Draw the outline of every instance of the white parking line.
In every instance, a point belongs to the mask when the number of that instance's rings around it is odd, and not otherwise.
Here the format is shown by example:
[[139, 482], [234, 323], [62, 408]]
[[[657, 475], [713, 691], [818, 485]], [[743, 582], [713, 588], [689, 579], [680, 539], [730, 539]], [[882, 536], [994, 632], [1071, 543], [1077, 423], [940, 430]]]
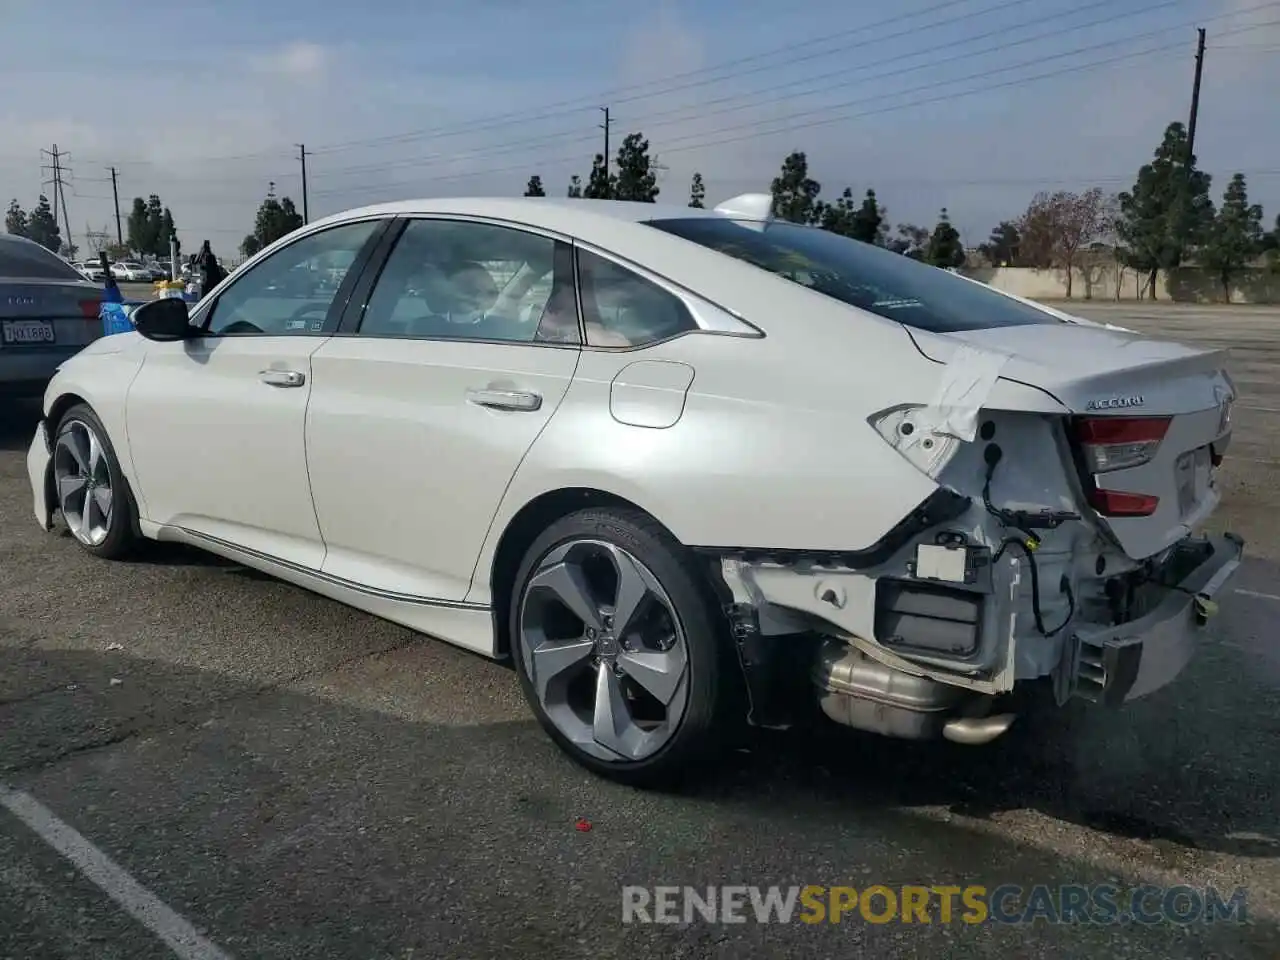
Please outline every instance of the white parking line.
[[24, 823], [51, 847], [70, 861], [92, 882], [134, 918], [169, 947], [181, 960], [231, 960], [230, 956], [201, 935], [191, 924], [159, 900], [105, 854], [31, 796], [0, 784], [0, 805]]
[[1249, 590], [1248, 589], [1236, 588], [1233, 593], [1261, 599], [1276, 601], [1280, 601], [1280, 595], [1273, 594]]

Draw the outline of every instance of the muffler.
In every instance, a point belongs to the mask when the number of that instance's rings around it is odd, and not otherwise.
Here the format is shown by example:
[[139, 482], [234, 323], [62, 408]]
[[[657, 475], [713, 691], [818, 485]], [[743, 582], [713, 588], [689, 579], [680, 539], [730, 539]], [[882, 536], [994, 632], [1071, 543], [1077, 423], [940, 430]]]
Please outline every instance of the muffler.
[[941, 737], [956, 743], [983, 744], [995, 739], [1006, 731], [1015, 719], [1014, 715], [972, 716], [974, 694], [960, 688], [891, 668], [874, 660], [844, 641], [829, 637], [820, 645], [812, 673], [812, 680], [818, 688], [820, 706], [828, 718], [845, 726], [895, 738], [923, 740]]

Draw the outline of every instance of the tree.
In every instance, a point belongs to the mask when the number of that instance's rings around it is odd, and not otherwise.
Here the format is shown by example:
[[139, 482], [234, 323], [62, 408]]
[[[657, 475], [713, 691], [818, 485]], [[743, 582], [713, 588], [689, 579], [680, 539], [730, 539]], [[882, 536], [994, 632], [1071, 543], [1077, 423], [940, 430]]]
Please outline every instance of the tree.
[[1018, 224], [1013, 221], [1002, 221], [993, 230], [987, 242], [979, 246], [979, 252], [988, 259], [993, 266], [1020, 266], [1019, 251], [1021, 240], [1021, 234]]
[[239, 250], [242, 256], [247, 259], [253, 256], [262, 249], [262, 245], [256, 235], [251, 233], [244, 238], [239, 246]]
[[1041, 192], [1035, 196], [1019, 223], [1024, 257], [1037, 267], [1056, 267], [1065, 271], [1066, 298], [1072, 297], [1074, 273], [1080, 265], [1081, 254], [1103, 235], [1107, 228], [1107, 207], [1102, 190], [1095, 187], [1080, 194], [1064, 191], [1053, 193]]
[[652, 160], [649, 155], [649, 141], [638, 132], [633, 132], [625, 137], [617, 153], [616, 160], [617, 175], [612, 182], [611, 195], [618, 200], [654, 203], [659, 195], [659, 190]]
[[1230, 302], [1230, 278], [1254, 259], [1261, 252], [1263, 236], [1262, 222], [1263, 214], [1261, 206], [1249, 204], [1245, 176], [1237, 172], [1227, 186], [1221, 206], [1214, 220], [1201, 256], [1202, 263], [1217, 274], [1222, 284], [1225, 302]]
[[26, 236], [56, 254], [63, 244], [56, 217], [46, 196], [41, 193], [37, 205], [28, 215]]
[[596, 154], [594, 158], [592, 168], [586, 185], [582, 193], [583, 198], [600, 199], [608, 199], [612, 194], [614, 185], [613, 178], [608, 171], [605, 157], [601, 154]]
[[147, 234], [150, 242], [149, 246], [139, 249], [140, 253], [147, 254], [158, 257], [167, 255], [169, 251], [168, 234], [164, 232], [164, 208], [159, 197], [155, 194], [150, 194], [146, 203], [147, 225]]
[[540, 176], [534, 174], [528, 181], [524, 195], [526, 197], [545, 197], [545, 193]]
[[771, 186], [772, 212], [775, 217], [795, 223], [813, 224], [822, 211], [817, 200], [821, 190], [820, 184], [808, 176], [807, 157], [803, 151], [794, 151], [784, 159], [779, 176], [773, 179]]
[[695, 172], [692, 177], [690, 191], [689, 207], [694, 208], [704, 208], [705, 188], [703, 178], [700, 172]]
[[930, 239], [930, 231], [926, 228], [911, 224], [898, 224], [896, 237], [886, 241], [886, 247], [892, 251], [916, 260], [924, 260]]
[[572, 175], [567, 192], [567, 197], [572, 198], [583, 198], [583, 189], [580, 177], [577, 175]]
[[811, 222], [825, 230], [845, 236], [851, 236], [853, 229], [853, 218], [857, 208], [851, 189], [846, 187], [839, 198], [832, 204], [817, 199], [813, 206]]
[[131, 210], [127, 217], [126, 232], [127, 244], [130, 249], [140, 254], [150, 251], [154, 245], [154, 238], [146, 201], [141, 197], [135, 197], [132, 202]]
[[[289, 196], [276, 199], [273, 185], [256, 213], [253, 234], [259, 250], [303, 226], [302, 219]], [[241, 246], [243, 252], [244, 242]]]
[[24, 237], [28, 235], [28, 219], [27, 215], [15, 198], [10, 201], [5, 218], [5, 228], [7, 233]]
[[872, 244], [883, 245], [884, 241], [886, 212], [880, 205], [873, 189], [867, 189], [860, 207], [852, 215], [852, 232], [848, 235], [857, 240]]
[[1189, 154], [1186, 129], [1180, 122], [1168, 125], [1152, 161], [1140, 169], [1133, 189], [1119, 195], [1120, 216], [1116, 231], [1126, 250], [1126, 258], [1131, 267], [1148, 273], [1147, 287], [1153, 300], [1156, 296], [1156, 280], [1160, 270], [1176, 268], [1189, 250], [1202, 243], [1213, 218], [1213, 204], [1209, 197], [1210, 175], [1195, 169], [1195, 156]]
[[940, 210], [939, 220], [929, 238], [925, 252], [925, 261], [935, 266], [945, 268], [962, 266], [965, 260], [965, 253], [959, 233], [951, 222], [946, 207]]
[[167, 206], [163, 208], [157, 242], [158, 248], [155, 252], [158, 257], [167, 257], [169, 253], [169, 240], [173, 238], [178, 255], [181, 256], [181, 243], [177, 240], [175, 223], [170, 210]]

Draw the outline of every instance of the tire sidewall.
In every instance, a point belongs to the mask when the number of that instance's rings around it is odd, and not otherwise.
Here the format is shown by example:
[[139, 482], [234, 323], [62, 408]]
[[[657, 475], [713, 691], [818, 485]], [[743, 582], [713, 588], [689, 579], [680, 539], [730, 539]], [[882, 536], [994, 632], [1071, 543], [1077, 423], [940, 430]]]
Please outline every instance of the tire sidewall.
[[115, 449], [105, 428], [95, 412], [86, 404], [77, 404], [66, 412], [58, 422], [54, 435], [55, 444], [71, 423], [80, 422], [92, 430], [101, 444], [106, 458], [112, 493], [112, 514], [108, 534], [100, 544], [88, 545], [73, 536], [78, 546], [91, 554], [108, 558], [122, 555], [135, 541], [134, 525], [136, 521], [134, 503], [128, 482], [123, 473]]
[[[561, 749], [583, 766], [611, 778], [641, 786], [673, 781], [716, 747], [723, 710], [726, 669], [724, 628], [716, 615], [709, 587], [701, 581], [687, 551], [657, 524], [639, 512], [589, 508], [557, 520], [532, 543], [518, 569], [510, 605], [509, 634], [514, 665], [525, 696], [543, 729]], [[684, 715], [670, 739], [655, 754], [638, 761], [604, 761], [584, 753], [559, 731], [544, 712], [525, 664], [524, 638], [520, 629], [521, 609], [530, 576], [543, 557], [558, 546], [580, 539], [604, 540], [628, 551], [648, 567], [666, 592], [686, 642], [688, 696]]]

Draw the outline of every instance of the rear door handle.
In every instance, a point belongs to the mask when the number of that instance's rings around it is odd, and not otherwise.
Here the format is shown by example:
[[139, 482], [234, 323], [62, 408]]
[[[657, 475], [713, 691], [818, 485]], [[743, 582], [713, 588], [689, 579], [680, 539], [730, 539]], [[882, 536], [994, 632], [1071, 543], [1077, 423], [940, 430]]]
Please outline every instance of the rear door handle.
[[467, 394], [468, 401], [477, 405], [493, 409], [527, 412], [532, 412], [540, 409], [542, 402], [542, 395], [532, 392], [492, 389], [468, 389]]
[[260, 371], [260, 378], [264, 383], [276, 387], [300, 387], [305, 383], [306, 379], [303, 373], [296, 371], [268, 369]]

